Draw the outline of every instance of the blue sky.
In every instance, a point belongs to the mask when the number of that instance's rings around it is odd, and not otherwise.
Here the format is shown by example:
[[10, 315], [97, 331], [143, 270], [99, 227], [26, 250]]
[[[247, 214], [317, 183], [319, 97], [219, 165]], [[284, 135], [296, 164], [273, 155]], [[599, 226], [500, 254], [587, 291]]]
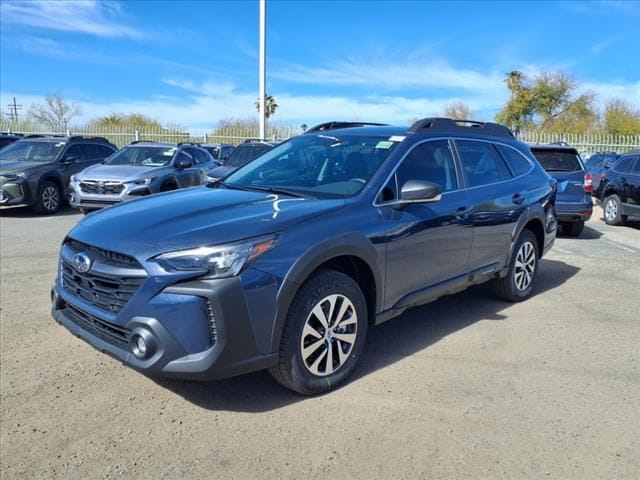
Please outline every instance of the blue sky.
[[[267, 91], [274, 96], [280, 107], [275, 117], [282, 122], [311, 124], [328, 119], [358, 119], [405, 124], [412, 118], [437, 114], [453, 99], [466, 100], [479, 117], [489, 121], [509, 96], [503, 81], [505, 72], [517, 69], [533, 74], [541, 71], [561, 69], [570, 73], [586, 88], [596, 92], [599, 106], [613, 96], [626, 98], [640, 106], [640, 1], [551, 2], [403, 2], [399, 1], [315, 2], [267, 0]], [[166, 123], [181, 124], [197, 132], [211, 129], [220, 118], [256, 116], [254, 104], [258, 94], [258, 1], [216, 2], [205, 1], [35, 2], [2, 0], [0, 7], [0, 98], [3, 113], [14, 94], [25, 109], [48, 93], [58, 91], [83, 109], [79, 122], [110, 113], [144, 113]]]

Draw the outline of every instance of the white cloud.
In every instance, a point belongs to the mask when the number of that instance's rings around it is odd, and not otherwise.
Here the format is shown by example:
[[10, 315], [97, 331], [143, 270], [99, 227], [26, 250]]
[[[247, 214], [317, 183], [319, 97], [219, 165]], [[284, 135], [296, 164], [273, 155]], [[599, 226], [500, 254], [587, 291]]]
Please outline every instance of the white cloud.
[[640, 107], [640, 81], [635, 81], [637, 82], [624, 83], [585, 82], [582, 86], [582, 91], [593, 91], [596, 95], [597, 104], [602, 108], [609, 100], [616, 98], [622, 98]]
[[607, 49], [612, 45], [622, 38], [621, 36], [616, 36], [601, 41], [592, 46], [590, 50], [592, 54], [597, 55], [601, 53]]
[[414, 60], [395, 63], [386, 62], [340, 62], [324, 67], [309, 67], [297, 65], [275, 69], [269, 73], [270, 77], [296, 83], [362, 86], [368, 85], [388, 89], [423, 88], [460, 89], [473, 92], [494, 93], [502, 89], [504, 73], [496, 71], [487, 73], [482, 73], [474, 70], [456, 68], [443, 61], [427, 61]]
[[0, 21], [4, 24], [11, 24], [34, 27], [49, 30], [83, 33], [108, 38], [126, 38], [139, 39], [146, 36], [142, 31], [128, 26], [123, 23], [121, 5], [116, 2], [99, 2], [94, 0], [18, 1], [1, 1], [0, 6]]

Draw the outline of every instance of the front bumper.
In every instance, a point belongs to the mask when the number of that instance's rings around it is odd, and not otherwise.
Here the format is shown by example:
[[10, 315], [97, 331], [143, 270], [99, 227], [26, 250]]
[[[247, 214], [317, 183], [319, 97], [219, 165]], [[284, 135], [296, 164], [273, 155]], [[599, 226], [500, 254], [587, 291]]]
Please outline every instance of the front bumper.
[[[167, 296], [164, 302], [158, 302], [153, 309], [142, 308], [138, 313], [114, 323], [113, 318], [107, 319], [108, 315], [103, 315], [63, 289], [58, 280], [52, 292], [52, 314], [55, 320], [90, 345], [148, 376], [170, 377], [197, 380], [214, 380], [266, 368], [276, 363], [277, 354], [262, 354], [257, 347], [240, 280], [236, 277], [222, 280], [198, 280], [180, 283], [166, 288], [156, 297]], [[175, 295], [184, 297], [186, 303], [201, 301], [208, 306], [200, 315], [179, 302], [171, 301]], [[137, 335], [143, 336], [147, 345], [147, 355], [142, 358], [136, 355], [135, 339]], [[211, 336], [211, 341], [204, 350], [194, 351], [193, 343], [204, 345], [202, 336]], [[192, 336], [191, 347], [188, 340]]]
[[151, 185], [139, 185], [131, 183], [122, 184], [124, 189], [118, 194], [111, 194], [87, 193], [82, 191], [79, 182], [70, 182], [69, 204], [75, 208], [100, 209], [126, 201], [135, 199], [152, 194], [152, 190]]
[[28, 205], [32, 203], [33, 204], [27, 180], [21, 181], [11, 181], [0, 185], [0, 205]]

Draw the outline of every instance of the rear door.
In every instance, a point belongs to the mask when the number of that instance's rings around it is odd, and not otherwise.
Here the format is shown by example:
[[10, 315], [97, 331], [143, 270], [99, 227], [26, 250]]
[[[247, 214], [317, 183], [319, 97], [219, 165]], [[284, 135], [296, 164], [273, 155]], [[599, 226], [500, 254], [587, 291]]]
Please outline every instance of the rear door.
[[90, 165], [90, 164], [86, 159], [80, 144], [73, 144], [68, 146], [61, 158], [60, 163], [60, 171], [65, 189], [68, 186], [71, 175], [78, 173]]
[[625, 205], [625, 213], [640, 217], [640, 156], [636, 156], [624, 173], [621, 173], [621, 181], [626, 204]]
[[499, 154], [492, 143], [486, 141], [458, 139], [455, 143], [463, 167], [467, 189], [472, 201], [473, 209], [471, 220], [473, 227], [473, 243], [469, 259], [469, 270], [489, 273], [501, 268], [507, 264], [516, 223], [525, 210], [529, 200], [529, 177], [525, 175], [514, 177], [514, 174]]

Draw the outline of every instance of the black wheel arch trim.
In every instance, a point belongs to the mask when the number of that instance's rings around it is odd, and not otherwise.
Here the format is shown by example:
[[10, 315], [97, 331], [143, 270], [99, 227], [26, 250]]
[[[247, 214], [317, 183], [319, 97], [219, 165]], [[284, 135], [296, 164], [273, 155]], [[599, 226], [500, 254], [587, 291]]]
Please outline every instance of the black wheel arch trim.
[[286, 317], [296, 293], [304, 282], [318, 267], [334, 258], [345, 256], [352, 256], [364, 261], [372, 273], [374, 279], [376, 295], [375, 302], [375, 312], [370, 312], [373, 316], [383, 309], [383, 282], [382, 277], [383, 273], [378, 270], [378, 255], [374, 246], [366, 236], [359, 232], [350, 232], [343, 235], [324, 240], [305, 252], [293, 265], [289, 270], [278, 292], [276, 317], [273, 326], [271, 342], [271, 352], [278, 351]]

